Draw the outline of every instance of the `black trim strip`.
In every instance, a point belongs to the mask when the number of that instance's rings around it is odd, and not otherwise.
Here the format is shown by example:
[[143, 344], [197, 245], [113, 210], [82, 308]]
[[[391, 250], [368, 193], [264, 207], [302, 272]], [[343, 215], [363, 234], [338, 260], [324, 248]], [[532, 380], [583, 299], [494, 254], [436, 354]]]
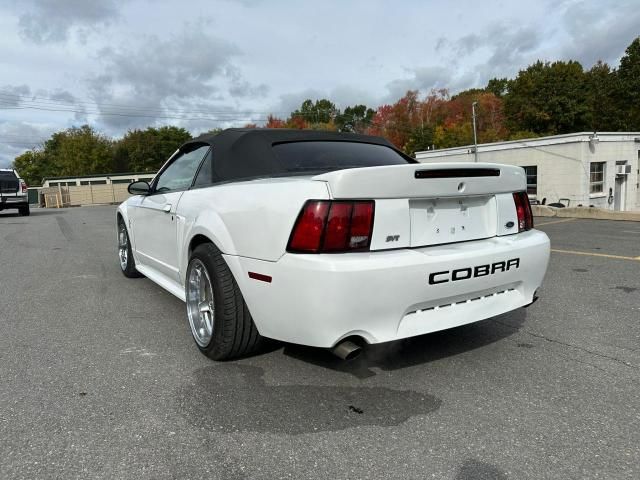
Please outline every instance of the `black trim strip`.
[[415, 170], [415, 179], [439, 179], [448, 178], [471, 177], [495, 177], [500, 176], [500, 169], [488, 168], [453, 168], [449, 169], [419, 170]]

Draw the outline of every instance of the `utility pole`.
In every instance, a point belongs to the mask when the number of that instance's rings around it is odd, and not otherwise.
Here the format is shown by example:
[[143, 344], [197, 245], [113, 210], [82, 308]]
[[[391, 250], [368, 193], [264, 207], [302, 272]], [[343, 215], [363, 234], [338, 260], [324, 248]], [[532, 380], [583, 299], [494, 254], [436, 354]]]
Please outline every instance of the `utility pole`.
[[474, 160], [477, 164], [478, 160], [478, 149], [477, 142], [476, 121], [476, 108], [477, 102], [474, 101], [472, 104], [472, 118], [473, 124], [474, 146]]

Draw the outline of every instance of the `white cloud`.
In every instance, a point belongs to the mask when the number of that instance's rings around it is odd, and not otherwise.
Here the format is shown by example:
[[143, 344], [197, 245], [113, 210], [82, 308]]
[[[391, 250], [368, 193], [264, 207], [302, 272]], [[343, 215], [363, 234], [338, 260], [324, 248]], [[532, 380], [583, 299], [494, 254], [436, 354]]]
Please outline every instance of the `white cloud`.
[[56, 129], [55, 126], [29, 123], [23, 122], [0, 122], [0, 168], [5, 168], [11, 165], [15, 157], [28, 149], [40, 146]]
[[[400, 4], [381, 0], [365, 0], [309, 2], [250, 0], [191, 0], [188, 7], [179, 0], [9, 0], [0, 3], [0, 31], [4, 32], [0, 50], [4, 86], [0, 91], [15, 95], [0, 101], [0, 123], [49, 125], [58, 130], [87, 122], [110, 135], [121, 135], [128, 128], [171, 123], [198, 131], [262, 121], [270, 111], [284, 117], [307, 99], [329, 98], [341, 108], [360, 103], [373, 107], [396, 100], [409, 89], [418, 89], [425, 93], [432, 88], [448, 87], [452, 91], [484, 85], [491, 77], [509, 77], [536, 60], [577, 59], [587, 68], [599, 58], [614, 64], [636, 35], [640, 17], [636, 0], [546, 0], [542, 2], [504, 2], [500, 0], [447, 4], [408, 0]], [[68, 108], [14, 110], [28, 102], [25, 98], [43, 98]], [[0, 150], [0, 161], [6, 163], [17, 147], [4, 143]]]
[[121, 1], [111, 0], [88, 1], [84, 0], [23, 0], [16, 3], [18, 11], [18, 21], [20, 29], [20, 33], [26, 40], [41, 44], [49, 42], [61, 42], [67, 40], [70, 32], [74, 30], [78, 33], [81, 40], [85, 40], [91, 29], [101, 25], [108, 24], [119, 16], [118, 8]]
[[440, 66], [431, 66], [412, 69], [408, 78], [398, 79], [391, 81], [387, 86], [389, 93], [386, 101], [393, 102], [404, 95], [407, 91], [412, 90], [429, 91], [434, 88], [448, 88], [451, 84], [453, 73], [450, 69]]
[[580, 60], [587, 69], [599, 60], [615, 64], [623, 54], [625, 49], [640, 32], [640, 9], [637, 1], [605, 1], [598, 2], [581, 2], [568, 4], [562, 15], [563, 24], [570, 40], [562, 46], [561, 56]]

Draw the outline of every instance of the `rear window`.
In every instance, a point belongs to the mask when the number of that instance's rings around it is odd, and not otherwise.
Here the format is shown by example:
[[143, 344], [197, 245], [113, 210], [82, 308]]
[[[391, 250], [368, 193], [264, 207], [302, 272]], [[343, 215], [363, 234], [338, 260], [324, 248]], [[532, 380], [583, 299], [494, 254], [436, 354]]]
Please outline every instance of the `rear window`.
[[5, 180], [16, 180], [17, 178], [13, 171], [0, 171], [0, 179]]
[[325, 172], [342, 169], [406, 164], [413, 162], [391, 148], [381, 145], [363, 143], [336, 141], [306, 141], [302, 142], [291, 142], [274, 144], [272, 148], [275, 155], [286, 174]]

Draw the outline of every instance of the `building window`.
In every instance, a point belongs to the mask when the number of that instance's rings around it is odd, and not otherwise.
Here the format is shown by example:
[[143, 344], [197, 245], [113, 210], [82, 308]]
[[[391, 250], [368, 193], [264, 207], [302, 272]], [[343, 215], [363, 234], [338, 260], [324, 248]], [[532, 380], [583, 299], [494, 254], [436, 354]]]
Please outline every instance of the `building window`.
[[531, 195], [537, 195], [537, 166], [525, 166], [524, 169], [526, 174], [527, 182], [527, 193]]
[[103, 185], [107, 183], [106, 180], [91, 180], [87, 181], [81, 181], [80, 183], [85, 186], [88, 185]]
[[590, 164], [590, 193], [593, 194], [603, 193], [604, 191], [605, 166], [605, 162], [594, 162]]

